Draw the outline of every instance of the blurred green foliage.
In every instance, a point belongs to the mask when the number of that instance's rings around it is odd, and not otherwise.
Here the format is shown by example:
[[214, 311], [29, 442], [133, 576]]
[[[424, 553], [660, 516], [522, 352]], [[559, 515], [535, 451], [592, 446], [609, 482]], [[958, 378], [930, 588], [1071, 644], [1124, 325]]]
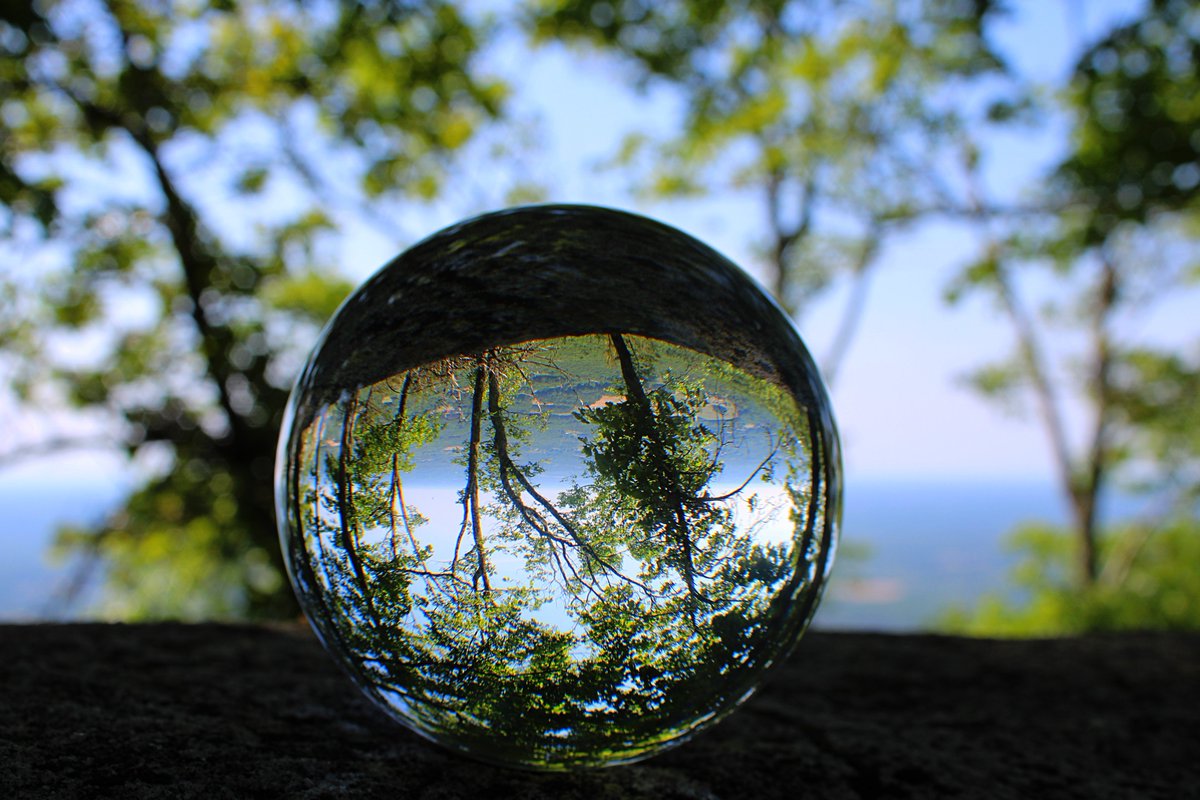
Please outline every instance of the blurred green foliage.
[[[631, 2], [547, 0], [534, 4], [529, 24], [537, 38], [564, 38], [612, 54], [642, 82], [668, 85], [684, 99], [683, 123], [668, 137], [633, 136], [617, 153], [616, 163], [636, 175], [645, 192], [658, 197], [739, 192], [758, 200], [763, 213], [762, 253], [777, 297], [794, 313], [836, 280], [853, 283], [842, 322], [823, 366], [833, 380], [864, 305], [865, 287], [889, 235], [920, 222], [956, 220], [980, 243], [979, 253], [946, 288], [949, 300], [980, 294], [992, 300], [1014, 332], [1014, 353], [967, 376], [972, 388], [1018, 413], [1030, 399], [1050, 446], [1070, 521], [1061, 531], [1016, 535], [1015, 546], [1026, 555], [1015, 581], [1031, 595], [1029, 612], [995, 596], [975, 614], [959, 612], [957, 627], [980, 632], [1040, 632], [1137, 625], [1200, 624], [1194, 598], [1200, 570], [1174, 570], [1156, 558], [1194, 550], [1200, 468], [1194, 385], [1200, 350], [1188, 356], [1152, 348], [1131, 338], [1129, 321], [1196, 280], [1197, 186], [1200, 182], [1200, 9], [1185, 0], [1153, 0], [1085, 47], [1066, 86], [1039, 86], [1012, 70], [993, 46], [989, 30], [1008, 10], [1008, 3], [950, 0], [836, 3], [775, 0]], [[1072, 129], [1060, 162], [1020, 201], [993, 193], [988, 175], [995, 133], [1042, 129], [1056, 122]], [[1154, 511], [1132, 528], [1118, 528], [1102, 514], [1102, 500], [1118, 486], [1154, 496]], [[1050, 274], [1050, 293], [1031, 300], [1029, 284], [1038, 269]], [[1067, 405], [1082, 406], [1088, 413], [1080, 436]]]
[[[1080, 56], [1063, 102], [1073, 121], [1071, 147], [1051, 177], [1046, 214], [1032, 223], [1007, 229], [989, 239], [981, 258], [965, 270], [950, 293], [982, 292], [995, 298], [1016, 331], [1017, 347], [1012, 359], [980, 369], [971, 379], [978, 390], [1004, 404], [1031, 395], [1051, 445], [1072, 516], [1065, 527], [1034, 525], [1013, 533], [1009, 543], [1019, 558], [1011, 579], [1019, 594], [993, 593], [974, 611], [953, 610], [942, 622], [950, 629], [986, 634], [1049, 634], [1125, 628], [1200, 628], [1200, 349], [1200, 339], [1182, 353], [1153, 347], [1130, 338], [1128, 322], [1196, 285], [1200, 260], [1196, 245], [1200, 217], [1200, 7], [1184, 0], [1151, 0], [1138, 15], [1105, 34]], [[1061, 281], [1057, 300], [1033, 312], [1020, 294], [1020, 275], [1040, 267]], [[1103, 499], [1116, 488], [1145, 496], [1144, 509], [1133, 522], [1113, 522], [1102, 514]], [[1085, 436], [1073, 439], [1062, 408], [1073, 388], [1091, 414]], [[1047, 340], [1065, 333], [1083, 342], [1066, 363], [1055, 365]]]
[[10, 263], [0, 278], [0, 342], [17, 400], [44, 410], [77, 408], [101, 413], [118, 444], [134, 457], [157, 458], [159, 466], [116, 513], [96, 529], [64, 531], [58, 547], [88, 554], [101, 565], [108, 614], [121, 617], [281, 616], [296, 612], [283, 572], [273, 519], [272, 471], [276, 438], [288, 387], [318, 327], [350, 288], [334, 262], [329, 238], [348, 208], [389, 208], [409, 197], [425, 201], [439, 194], [458, 152], [499, 112], [507, 90], [476, 70], [480, 31], [450, 2], [146, 2], [118, 0], [101, 4], [62, 1], [6, 3], [0, 17], [0, 230]]
[[[611, 3], [606, 0], [550, 0], [533, 4], [528, 20], [535, 39], [579, 42], [615, 55], [640, 83], [668, 85], [684, 99], [683, 117], [676, 132], [664, 137], [631, 136], [617, 152], [614, 164], [631, 172], [640, 191], [656, 199], [740, 193], [759, 204], [765, 234], [756, 241], [768, 286], [786, 310], [796, 315], [837, 279], [848, 276], [860, 286], [851, 296], [842, 327], [821, 364], [828, 380], [835, 378], [862, 312], [866, 286], [890, 235], [939, 215], [959, 213], [939, 160], [967, 129], [989, 124], [988, 104], [975, 108], [961, 102], [963, 93], [1003, 77], [1004, 65], [983, 34], [993, 3], [955, 0], [844, 3], [827, 0], [675, 0]], [[1006, 93], [994, 95], [991, 107], [1016, 108]]]
[[936, 621], [939, 628], [949, 632], [989, 636], [1045, 636], [1128, 629], [1193, 630], [1200, 626], [1200, 582], [1196, 577], [1196, 565], [1200, 563], [1200, 524], [1194, 519], [1176, 519], [1163, 525], [1118, 525], [1099, 539], [1100, 557], [1106, 568], [1095, 583], [1081, 589], [1074, 577], [1075, 544], [1062, 529], [1038, 525], [1024, 526], [1009, 537], [1009, 549], [1018, 556], [1007, 590], [987, 594], [974, 609], [950, 609]]
[[1140, 17], [1114, 30], [1086, 51], [1077, 64], [1067, 100], [1077, 111], [1073, 150], [1060, 167], [1058, 177], [1072, 200], [1085, 204], [1089, 210], [1084, 242], [1088, 245], [1103, 245], [1122, 221], [1145, 224], [1161, 213], [1197, 209], [1200, 175], [1196, 154], [1200, 147], [1200, 37], [1196, 4], [1185, 0], [1151, 0]]
[[[926, 222], [952, 222], [979, 241], [979, 251], [946, 289], [950, 300], [987, 297], [1015, 334], [1013, 354], [967, 378], [974, 389], [1043, 425], [1071, 517], [1061, 529], [1029, 528], [1016, 535], [1023, 602], [997, 598], [954, 617], [954, 628], [993, 633], [1074, 631], [1102, 627], [1198, 624], [1196, 550], [1200, 495], [1200, 345], [1177, 353], [1133, 339], [1130, 320], [1200, 282], [1200, 10], [1190, 0], [1152, 0], [1082, 49], [1068, 83], [1042, 87], [1015, 73], [996, 50], [991, 32], [1009, 5], [989, 0], [660, 0], [532, 0], [497, 15], [520, 23], [532, 43], [565, 42], [605, 54], [635, 83], [665, 87], [682, 101], [679, 125], [667, 134], [636, 133], [613, 147], [613, 162], [650, 198], [735, 194], [755, 202], [763, 233], [756, 241], [774, 293], [794, 313], [839, 281], [853, 287], [824, 367], [833, 379], [864, 310], [869, 282], [894, 234]], [[505, 120], [509, 88], [482, 67], [493, 24], [448, 1], [254, 2], [49, 0], [7, 3], [0, 13], [0, 365], [18, 404], [45, 412], [87, 411], [149, 474], [119, 511], [97, 528], [64, 531], [58, 545], [98, 568], [109, 614], [125, 617], [279, 616], [295, 613], [275, 540], [270, 472], [287, 388], [319, 326], [350, 288], [335, 262], [336, 234], [348, 219], [388, 220], [405, 205], [443, 198], [465, 152]], [[992, 195], [987, 180], [995, 132], [1062, 130], [1071, 131], [1061, 159], [1022, 197]], [[1117, 527], [1102, 514], [1102, 499], [1118, 486], [1150, 497], [1144, 518]], [[1069, 404], [1089, 412], [1082, 433], [1067, 421]], [[35, 451], [72, 441], [30, 442]], [[1051, 287], [1032, 299], [1027, 286]]]

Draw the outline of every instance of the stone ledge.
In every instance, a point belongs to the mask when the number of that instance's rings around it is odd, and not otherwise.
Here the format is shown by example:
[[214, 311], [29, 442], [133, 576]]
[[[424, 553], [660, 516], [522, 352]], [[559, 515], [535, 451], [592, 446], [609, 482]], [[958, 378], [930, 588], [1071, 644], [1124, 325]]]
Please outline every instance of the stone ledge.
[[361, 698], [304, 628], [209, 625], [0, 625], [0, 798], [32, 798], [490, 798], [790, 798], [1200, 798], [1200, 635], [1137, 634], [1060, 640], [992, 641], [944, 637], [809, 633], [794, 656], [741, 711], [694, 741], [640, 765], [579, 774], [540, 775], [483, 766], [449, 755], [381, 717]]

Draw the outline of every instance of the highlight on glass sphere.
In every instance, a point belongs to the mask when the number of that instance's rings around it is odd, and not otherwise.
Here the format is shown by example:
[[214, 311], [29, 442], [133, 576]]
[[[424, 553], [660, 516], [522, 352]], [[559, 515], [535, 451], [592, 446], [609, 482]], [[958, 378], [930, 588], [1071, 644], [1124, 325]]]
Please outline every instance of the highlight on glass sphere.
[[349, 298], [326, 328], [291, 396], [277, 463], [278, 514], [285, 560], [302, 606], [325, 646], [365, 693], [392, 718], [441, 745], [495, 764], [561, 771], [631, 762], [678, 744], [733, 710], [793, 648], [816, 608], [835, 550], [840, 511], [840, 457], [830, 405], [816, 369], [789, 321], [749, 278], [713, 250], [679, 231], [636, 215], [585, 206], [532, 206], [485, 215], [443, 230], [399, 255]]

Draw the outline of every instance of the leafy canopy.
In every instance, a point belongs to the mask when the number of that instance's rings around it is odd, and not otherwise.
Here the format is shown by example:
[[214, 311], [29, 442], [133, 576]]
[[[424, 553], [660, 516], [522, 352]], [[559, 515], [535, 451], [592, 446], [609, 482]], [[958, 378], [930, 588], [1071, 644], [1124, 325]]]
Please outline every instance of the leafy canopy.
[[[1200, 11], [1194, 3], [1152, 0], [1136, 18], [1107, 32], [1081, 55], [1064, 98], [1073, 126], [1069, 150], [1048, 180], [1047, 213], [1018, 225], [1001, 222], [979, 261], [965, 270], [955, 290], [981, 291], [997, 299], [1016, 332], [1017, 351], [1012, 359], [977, 372], [974, 384], [986, 394], [1007, 402], [1023, 394], [1032, 396], [1049, 439], [1071, 515], [1067, 526], [1032, 525], [1016, 533], [1011, 542], [1021, 556], [1012, 576], [1019, 596], [991, 595], [975, 612], [951, 614], [948, 626], [979, 633], [1059, 633], [1111, 628], [1200, 626], [1200, 582], [1194, 567], [1200, 543], [1200, 441], [1195, 393], [1200, 384], [1200, 343], [1193, 330], [1177, 331], [1174, 344], [1138, 339], [1128, 321], [1144, 318], [1163, 301], [1194, 292], [1197, 274], [1196, 238], [1200, 225]], [[1021, 291], [1021, 274], [1036, 267], [1049, 268], [1057, 292], [1047, 314], [1031, 312]], [[1103, 501], [1116, 486], [1144, 495], [1144, 509], [1134, 520], [1114, 521], [1104, 514]], [[1084, 436], [1073, 436], [1065, 421], [1062, 398], [1069, 393], [1082, 400], [1091, 416]], [[1056, 363], [1047, 344], [1048, 333], [1066, 327], [1080, 344], [1069, 363]]]
[[[4, 370], [20, 404], [87, 411], [134, 457], [157, 455], [158, 470], [115, 515], [97, 528], [69, 532], [61, 544], [104, 560], [114, 612], [123, 615], [279, 615], [294, 609], [275, 542], [271, 482], [275, 441], [288, 385], [319, 325], [349, 288], [334, 264], [333, 235], [346, 218], [363, 218], [368, 202], [381, 220], [400, 203], [440, 196], [458, 156], [500, 112], [506, 89], [477, 70], [481, 31], [453, 3], [161, 1], [7, 3], [0, 15], [0, 242], [7, 264], [0, 273], [0, 337]], [[24, 442], [42, 450], [58, 442]]]

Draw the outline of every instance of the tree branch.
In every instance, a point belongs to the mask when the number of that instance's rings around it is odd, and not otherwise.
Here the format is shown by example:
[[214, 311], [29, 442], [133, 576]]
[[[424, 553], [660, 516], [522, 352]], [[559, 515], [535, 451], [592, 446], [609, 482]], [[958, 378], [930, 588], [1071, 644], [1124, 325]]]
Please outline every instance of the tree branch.
[[808, 173], [801, 186], [798, 217], [794, 224], [785, 223], [782, 202], [783, 185], [786, 178], [783, 168], [775, 168], [770, 171], [765, 187], [768, 225], [772, 239], [772, 264], [774, 271], [771, 289], [774, 296], [791, 314], [795, 311], [785, 296], [788, 279], [787, 263], [790, 252], [800, 240], [806, 237], [811, 229], [816, 198], [816, 170], [815, 166]]
[[202, 301], [203, 292], [211, 284], [211, 275], [218, 267], [218, 260], [203, 243], [198, 213], [181, 195], [162, 160], [158, 145], [146, 129], [135, 119], [81, 97], [68, 87], [56, 85], [52, 89], [62, 94], [78, 106], [86, 117], [104, 126], [122, 131], [138, 146], [149, 160], [158, 186], [166, 203], [166, 209], [162, 220], [168, 230], [183, 273], [185, 290], [191, 306], [191, 318], [199, 335], [207, 373], [217, 389], [219, 404], [235, 437], [245, 434], [245, 424], [235, 408], [227, 384], [231, 374], [220, 352], [220, 340], [224, 335], [210, 319]]
[[[508, 439], [499, 402], [500, 396], [498, 378], [490, 374], [488, 389], [488, 409], [493, 431], [493, 442], [496, 455], [500, 463], [500, 475], [502, 488], [521, 516], [537, 533], [550, 542], [552, 552], [556, 542], [565, 545], [569, 543], [552, 534], [543, 522], [539, 524], [540, 515], [526, 505], [511, 482], [510, 476], [516, 479], [522, 488], [557, 522], [570, 538], [570, 543], [582, 550], [588, 559], [585, 563], [590, 577], [596, 577], [591, 561], [597, 563], [608, 573], [651, 594], [651, 590], [642, 583], [623, 574], [618, 567], [607, 560], [596, 550], [561, 511], [538, 491], [511, 458]], [[567, 558], [567, 565], [578, 579], [578, 573]]]
[[1113, 357], [1111, 338], [1108, 329], [1108, 321], [1118, 301], [1120, 291], [1118, 271], [1109, 254], [1101, 248], [1101, 276], [1091, 320], [1092, 351], [1093, 355], [1090, 379], [1095, 405], [1095, 414], [1086, 459], [1086, 473], [1083, 486], [1078, 488], [1082, 498], [1080, 513], [1081, 576], [1085, 586], [1095, 584], [1098, 575], [1097, 552], [1098, 505], [1110, 465], [1109, 431], [1113, 404], [1113, 389], [1111, 376]]
[[832, 385], [836, 381], [850, 344], [859, 327], [866, 305], [870, 280], [873, 274], [874, 260], [879, 248], [879, 243], [883, 230], [883, 221], [874, 218], [866, 233], [857, 259], [852, 270], [852, 285], [850, 294], [843, 312], [832, 344], [823, 362], [823, 374], [827, 384]]

